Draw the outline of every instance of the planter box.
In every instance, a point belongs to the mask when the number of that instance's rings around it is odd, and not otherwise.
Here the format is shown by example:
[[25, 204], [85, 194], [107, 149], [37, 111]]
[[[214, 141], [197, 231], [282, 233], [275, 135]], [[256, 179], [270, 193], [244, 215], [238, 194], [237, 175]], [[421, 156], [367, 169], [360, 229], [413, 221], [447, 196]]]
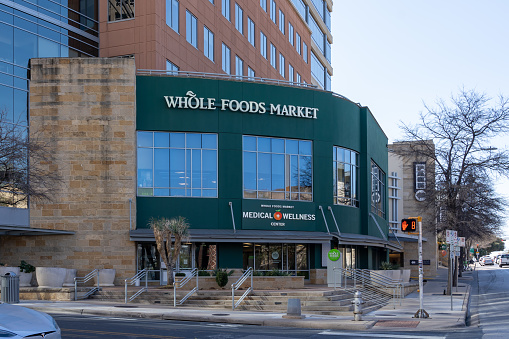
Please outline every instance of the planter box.
[[36, 267], [36, 274], [37, 282], [39, 287], [47, 288], [62, 287], [65, 279], [66, 273], [66, 268], [50, 267]]
[[66, 273], [63, 285], [65, 287], [74, 287], [75, 285], [75, 283], [74, 278], [75, 278], [77, 273], [77, 269], [66, 269]]
[[33, 274], [31, 273], [20, 272], [19, 277], [19, 286], [22, 287], [30, 287]]

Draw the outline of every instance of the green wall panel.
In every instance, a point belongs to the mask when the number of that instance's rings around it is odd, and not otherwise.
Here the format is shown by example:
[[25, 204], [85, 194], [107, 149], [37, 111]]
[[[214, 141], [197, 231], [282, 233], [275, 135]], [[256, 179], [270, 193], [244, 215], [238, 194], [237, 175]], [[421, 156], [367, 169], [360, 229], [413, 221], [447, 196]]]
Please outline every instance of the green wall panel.
[[[218, 261], [218, 268], [243, 268], [243, 243], [220, 243], [217, 245]], [[230, 281], [229, 285], [234, 282]]]
[[[150, 217], [183, 215], [188, 218], [193, 228], [233, 228], [229, 203], [232, 202], [237, 229], [242, 229], [243, 196], [242, 185], [242, 135], [267, 136], [313, 140], [313, 202], [295, 202], [296, 206], [310, 206], [301, 209], [314, 211], [316, 218], [310, 231], [327, 231], [319, 206], [323, 207], [325, 217], [331, 231], [337, 230], [328, 207], [331, 206], [341, 232], [365, 234], [382, 237], [370, 215], [370, 162], [373, 158], [387, 175], [387, 138], [369, 110], [343, 98], [324, 91], [246, 82], [190, 78], [137, 76], [137, 130], [200, 132], [218, 133], [218, 198], [137, 197], [137, 228], [145, 228]], [[332, 146], [339, 146], [359, 152], [360, 156], [360, 208], [333, 205], [332, 174]], [[221, 99], [250, 101], [258, 103], [263, 102], [269, 108], [271, 104], [290, 105], [318, 108], [317, 119], [304, 118], [225, 110], [221, 110]], [[191, 90], [198, 98], [215, 98], [215, 110], [168, 108], [163, 96], [184, 96]], [[387, 233], [387, 220], [377, 217], [380, 225]], [[280, 201], [272, 200], [271, 203], [294, 203], [293, 201]], [[303, 228], [289, 225], [286, 230]]]

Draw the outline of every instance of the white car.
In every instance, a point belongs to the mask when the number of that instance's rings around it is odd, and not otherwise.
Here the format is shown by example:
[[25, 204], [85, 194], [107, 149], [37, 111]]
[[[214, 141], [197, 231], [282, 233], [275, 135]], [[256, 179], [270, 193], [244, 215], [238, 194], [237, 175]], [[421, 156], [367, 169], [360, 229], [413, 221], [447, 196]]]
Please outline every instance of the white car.
[[12, 339], [25, 338], [61, 339], [61, 331], [55, 320], [50, 315], [20, 306], [3, 303], [0, 306], [0, 338], [8, 338]]
[[501, 257], [499, 258], [497, 264], [498, 262], [499, 267], [503, 267], [505, 264], [505, 266], [509, 265], [509, 254], [503, 254], [499, 256]]

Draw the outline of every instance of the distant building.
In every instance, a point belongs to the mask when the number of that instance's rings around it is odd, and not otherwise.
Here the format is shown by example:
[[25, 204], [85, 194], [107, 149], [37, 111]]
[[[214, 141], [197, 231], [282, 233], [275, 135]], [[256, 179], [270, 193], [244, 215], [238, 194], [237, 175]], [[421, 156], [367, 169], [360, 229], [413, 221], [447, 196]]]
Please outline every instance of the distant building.
[[403, 252], [390, 254], [390, 262], [410, 270], [413, 277], [418, 276], [418, 232], [401, 232], [401, 220], [407, 218], [421, 216], [423, 232], [423, 268], [425, 277], [432, 277], [436, 276], [439, 255], [437, 242], [436, 227], [436, 220], [433, 201], [429, 200], [428, 193], [434, 183], [434, 163], [432, 159], [411, 155], [400, 156], [397, 152], [410, 151], [411, 142], [398, 142], [389, 145], [389, 173], [388, 177], [389, 199], [389, 223], [393, 242], [397, 241], [403, 245]]

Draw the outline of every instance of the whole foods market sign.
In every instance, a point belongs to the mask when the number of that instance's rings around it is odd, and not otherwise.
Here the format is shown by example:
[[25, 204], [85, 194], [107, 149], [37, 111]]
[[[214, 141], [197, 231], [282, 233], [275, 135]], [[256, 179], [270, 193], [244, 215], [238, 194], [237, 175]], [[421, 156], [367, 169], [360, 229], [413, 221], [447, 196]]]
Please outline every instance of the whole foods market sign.
[[311, 119], [317, 119], [317, 113], [319, 109], [310, 107], [290, 105], [286, 105], [252, 101], [225, 99], [208, 98], [198, 97], [193, 91], [188, 91], [185, 96], [164, 96], [165, 103], [169, 109], [178, 109], [219, 110], [223, 111], [228, 110], [234, 112], [258, 114], [266, 114], [287, 117], [293, 117]]
[[286, 203], [261, 203], [257, 201], [244, 200], [242, 210], [242, 229], [273, 229], [275, 228], [297, 230], [311, 230], [317, 217], [314, 212], [314, 207], [309, 207], [304, 204]]

